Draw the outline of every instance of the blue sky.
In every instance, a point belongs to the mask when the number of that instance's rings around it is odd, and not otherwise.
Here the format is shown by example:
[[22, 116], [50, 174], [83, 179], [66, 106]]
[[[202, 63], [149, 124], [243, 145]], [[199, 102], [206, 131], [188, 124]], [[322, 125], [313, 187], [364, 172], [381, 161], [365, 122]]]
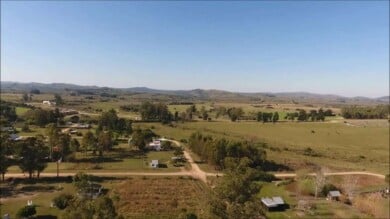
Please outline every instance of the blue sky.
[[97, 2], [35, 1], [21, 2], [1, 1], [1, 80], [25, 82], [57, 82], [118, 87], [145, 86], [160, 89], [218, 89], [248, 92], [278, 92], [299, 91], [350, 96], [382, 96], [389, 94], [389, 1], [370, 2], [358, 1], [301, 1], [213, 2], [144, 2], [104, 1]]

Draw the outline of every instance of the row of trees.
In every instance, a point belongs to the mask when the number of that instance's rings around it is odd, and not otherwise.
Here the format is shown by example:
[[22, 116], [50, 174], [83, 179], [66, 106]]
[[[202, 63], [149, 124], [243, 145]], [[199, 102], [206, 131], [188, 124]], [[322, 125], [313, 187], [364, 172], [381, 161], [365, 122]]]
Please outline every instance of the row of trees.
[[244, 114], [244, 112], [242, 108], [240, 107], [236, 107], [228, 108], [221, 106], [214, 109], [214, 110], [216, 114], [216, 118], [218, 118], [221, 116], [228, 116], [230, 120], [234, 122], [235, 121], [239, 120]]
[[132, 133], [132, 122], [131, 120], [127, 120], [123, 118], [119, 118], [115, 110], [111, 108], [111, 110], [102, 113], [98, 120], [98, 123], [97, 132], [99, 132], [103, 130], [106, 131], [115, 132], [119, 134], [120, 135], [124, 134], [128, 135]]
[[156, 103], [156, 104], [149, 102], [143, 102], [140, 107], [139, 111], [143, 120], [148, 121], [159, 121], [165, 123], [167, 123], [173, 120], [173, 115], [169, 111], [167, 105], [162, 103]]
[[321, 108], [317, 111], [318, 110], [311, 110], [308, 112], [302, 109], [298, 109], [298, 112], [288, 113], [286, 114], [285, 119], [291, 120], [306, 121], [324, 121], [326, 116], [334, 116], [333, 112], [329, 109], [325, 111]]
[[4, 134], [1, 137], [0, 160], [0, 171], [2, 175], [2, 179], [4, 180], [4, 176], [8, 168], [12, 165], [18, 165], [21, 170], [28, 173], [30, 178], [32, 178], [34, 172], [36, 172], [38, 179], [40, 173], [47, 167], [47, 163], [49, 160], [49, 148], [45, 145], [43, 136], [32, 137], [22, 141], [14, 142], [10, 140], [8, 136]]
[[44, 126], [50, 123], [59, 123], [61, 122], [64, 116], [60, 113], [59, 109], [57, 108], [54, 110], [46, 110], [39, 108], [35, 108], [37, 109], [32, 109], [26, 112], [24, 116], [28, 123], [43, 127]]
[[353, 106], [343, 107], [341, 111], [342, 116], [347, 119], [385, 119], [389, 118], [389, 115], [390, 105], [379, 105], [374, 107], [370, 106], [365, 107]]
[[274, 123], [278, 121], [279, 119], [279, 113], [277, 112], [271, 113], [273, 112], [266, 113], [268, 112], [258, 112], [257, 115], [257, 121], [265, 123], [267, 122], [271, 122], [272, 121]]
[[102, 157], [104, 151], [108, 151], [112, 149], [114, 143], [111, 132], [107, 131], [102, 131], [96, 136], [91, 132], [87, 132], [83, 137], [81, 146], [77, 139], [71, 138], [69, 134], [60, 133], [57, 127], [52, 123], [47, 130], [48, 142], [46, 145], [44, 136], [40, 135], [16, 142], [11, 140], [7, 134], [3, 134], [1, 137], [0, 160], [0, 172], [3, 178], [9, 167], [13, 165], [18, 165], [21, 170], [28, 173], [31, 179], [35, 171], [38, 177], [41, 172], [46, 168], [48, 162], [61, 160], [68, 161], [74, 157], [74, 153], [82, 149], [86, 152], [92, 150], [95, 155]]
[[[8, 133], [1, 133], [0, 164], [0, 172], [4, 175], [7, 171], [8, 167], [12, 165], [18, 165], [23, 172], [28, 172], [30, 179], [35, 171], [39, 175], [46, 167], [46, 163], [50, 161], [59, 161], [57, 160], [69, 161], [74, 158], [75, 153], [83, 149], [85, 153], [91, 150], [95, 156], [103, 157], [103, 152], [111, 150], [115, 142], [113, 136], [114, 132], [121, 134], [123, 133], [128, 134], [132, 133], [131, 122], [117, 117], [116, 112], [113, 110], [102, 114], [98, 121], [98, 127], [96, 135], [89, 131], [83, 135], [81, 146], [77, 139], [73, 138], [67, 133], [62, 133], [56, 123], [47, 124], [45, 132], [47, 139], [47, 143], [45, 143], [45, 137], [41, 135], [16, 142], [12, 141]], [[49, 120], [53, 122], [62, 117], [58, 110], [51, 111], [47, 111], [40, 109], [36, 109], [29, 111], [32, 115], [27, 115], [27, 117], [31, 116], [35, 124], [44, 125]], [[13, 114], [8, 112], [13, 110], [11, 106], [4, 109], [4, 115]]]
[[104, 152], [111, 150], [114, 144], [113, 136], [111, 131], [101, 131], [96, 135], [95, 135], [90, 131], [89, 131], [83, 135], [81, 146], [86, 155], [88, 151], [92, 151], [93, 155], [97, 155], [102, 158]]
[[214, 139], [210, 136], [201, 134], [200, 132], [196, 132], [191, 135], [188, 142], [190, 149], [200, 156], [202, 160], [208, 161], [207, 162], [212, 165], [215, 165], [221, 168], [225, 168], [224, 164], [225, 158], [241, 158], [246, 157], [251, 160], [254, 167], [260, 166], [264, 162], [266, 158], [266, 152], [259, 147], [261, 146], [246, 141], [240, 142], [229, 141], [223, 138], [221, 139]]

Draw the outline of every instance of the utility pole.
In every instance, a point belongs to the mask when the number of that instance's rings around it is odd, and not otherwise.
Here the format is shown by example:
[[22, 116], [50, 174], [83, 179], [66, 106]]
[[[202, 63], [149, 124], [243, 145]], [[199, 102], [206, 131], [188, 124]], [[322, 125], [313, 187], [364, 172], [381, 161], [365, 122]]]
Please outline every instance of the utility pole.
[[57, 162], [57, 179], [59, 176], [59, 163], [61, 162], [62, 158], [62, 157], [58, 160], [57, 160], [56, 164]]

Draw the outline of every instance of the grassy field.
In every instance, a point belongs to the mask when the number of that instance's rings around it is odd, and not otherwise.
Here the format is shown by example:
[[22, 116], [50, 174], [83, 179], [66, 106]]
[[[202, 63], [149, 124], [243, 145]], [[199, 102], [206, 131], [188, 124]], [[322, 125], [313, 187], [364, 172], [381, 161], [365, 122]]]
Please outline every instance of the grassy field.
[[[285, 202], [289, 205], [289, 208], [284, 211], [271, 212], [267, 212], [266, 216], [271, 219], [286, 218], [316, 218], [320, 219], [327, 218], [360, 218], [364, 219], [369, 218], [375, 218], [367, 214], [360, 212], [359, 209], [341, 202], [329, 201], [322, 197], [316, 199], [311, 196], [306, 196], [298, 195], [294, 192], [289, 191], [285, 186], [277, 186], [272, 183], [264, 183], [259, 194], [257, 195], [259, 198], [264, 197], [269, 197], [278, 196], [282, 197]], [[313, 206], [311, 210], [304, 212], [306, 211], [297, 210], [296, 208], [299, 200], [304, 200], [309, 203]], [[383, 201], [386, 202], [384, 198]]]
[[[148, 152], [143, 156], [137, 152], [123, 146], [115, 150], [104, 155], [104, 162], [98, 162], [96, 156], [92, 156], [91, 154], [85, 155], [81, 152], [77, 153], [75, 162], [60, 162], [59, 169], [61, 173], [82, 171], [107, 172], [123, 171], [136, 172], [176, 172], [186, 167], [175, 167], [171, 162], [171, 157], [173, 157], [173, 151], [152, 151]], [[47, 173], [53, 173], [57, 171], [57, 164], [54, 162], [50, 162], [44, 172]], [[168, 168], [151, 168], [150, 165], [151, 160], [159, 160], [159, 164], [166, 164]], [[11, 166], [8, 170], [9, 173], [19, 173], [22, 171], [16, 166]]]
[[[26, 184], [19, 184], [12, 188], [12, 193], [15, 193], [11, 196], [7, 196], [2, 194], [1, 207], [0, 205], [2, 215], [7, 213], [10, 214], [11, 218], [15, 218], [16, 213], [19, 209], [27, 204], [27, 200], [32, 200], [34, 205], [37, 205], [37, 211], [36, 215], [44, 216], [45, 215], [59, 215], [62, 213], [59, 209], [50, 207], [52, 199], [62, 193], [67, 193], [74, 194], [75, 192], [74, 186], [70, 183], [60, 182], [44, 182], [46, 183]], [[0, 185], [3, 193], [8, 187], [4, 184]]]
[[[237, 140], [262, 141], [266, 142], [272, 147], [268, 151], [269, 157], [279, 162], [286, 163], [292, 162], [297, 166], [296, 161], [303, 163], [317, 163], [323, 165], [328, 165], [333, 168], [350, 169], [369, 170], [384, 173], [388, 173], [389, 165], [389, 139], [388, 124], [379, 121], [378, 125], [354, 126], [348, 125], [342, 122], [335, 123], [327, 122], [323, 123], [317, 122], [308, 122], [304, 123], [292, 122], [282, 122], [274, 124], [270, 123], [246, 122], [202, 122], [183, 123], [178, 123], [176, 127], [171, 127], [155, 123], [137, 123], [133, 125], [145, 128], [152, 128], [157, 133], [163, 136], [178, 139], [187, 139], [193, 132], [198, 131], [210, 134], [214, 136]], [[312, 148], [316, 155], [314, 156], [304, 156], [304, 150], [309, 147]]]

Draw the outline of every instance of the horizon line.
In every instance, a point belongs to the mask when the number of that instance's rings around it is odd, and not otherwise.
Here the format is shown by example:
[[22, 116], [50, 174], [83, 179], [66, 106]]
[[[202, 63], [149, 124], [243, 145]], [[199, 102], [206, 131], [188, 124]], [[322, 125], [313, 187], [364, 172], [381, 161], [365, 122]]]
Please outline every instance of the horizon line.
[[187, 91], [202, 90], [211, 91], [211, 90], [227, 92], [234, 93], [241, 93], [254, 94], [258, 93], [269, 94], [274, 94], [291, 93], [289, 94], [298, 93], [302, 93], [318, 95], [329, 96], [334, 96], [348, 98], [358, 98], [360, 97], [372, 99], [376, 99], [385, 97], [389, 97], [390, 95], [383, 95], [374, 97], [360, 96], [348, 96], [336, 94], [326, 93], [319, 93], [307, 91], [279, 91], [275, 92], [261, 91], [254, 91], [250, 92], [244, 91], [234, 91], [222, 89], [208, 88], [203, 88], [181, 89], [166, 89], [154, 88], [143, 86], [121, 87], [110, 86], [92, 85], [85, 85], [73, 83], [57, 82], [31, 82], [9, 81], [2, 81], [1, 79], [1, 83], [5, 82], [10, 83], [29, 84], [33, 84], [33, 83], [46, 85], [59, 84], [72, 85], [90, 87], [104, 88], [123, 89], [142, 88], [151, 89], [149, 90], [172, 91]]

